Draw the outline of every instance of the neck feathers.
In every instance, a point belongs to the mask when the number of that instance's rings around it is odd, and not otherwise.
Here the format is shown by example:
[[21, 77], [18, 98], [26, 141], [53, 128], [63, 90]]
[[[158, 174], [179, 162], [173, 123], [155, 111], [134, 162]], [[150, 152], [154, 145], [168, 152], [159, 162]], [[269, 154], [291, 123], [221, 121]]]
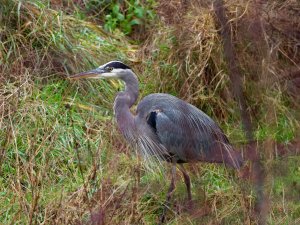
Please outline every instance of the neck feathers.
[[122, 106], [122, 107], [126, 106], [130, 108], [136, 101], [138, 97], [139, 93], [139, 85], [138, 80], [135, 74], [130, 70], [128, 70], [125, 75], [120, 75], [120, 77], [119, 77], [125, 84], [125, 89], [124, 91], [119, 93], [116, 98], [115, 100], [115, 106], [117, 106], [116, 104], [118, 104]]
[[134, 128], [134, 117], [131, 112], [130, 110], [131, 106], [135, 103], [138, 97], [139, 92], [138, 81], [136, 76], [130, 69], [130, 72], [123, 76], [119, 76], [121, 77], [119, 78], [125, 82], [125, 90], [121, 92], [119, 92], [115, 100], [114, 105], [114, 111], [117, 122], [118, 125], [121, 131], [125, 136], [126, 137], [130, 131]]

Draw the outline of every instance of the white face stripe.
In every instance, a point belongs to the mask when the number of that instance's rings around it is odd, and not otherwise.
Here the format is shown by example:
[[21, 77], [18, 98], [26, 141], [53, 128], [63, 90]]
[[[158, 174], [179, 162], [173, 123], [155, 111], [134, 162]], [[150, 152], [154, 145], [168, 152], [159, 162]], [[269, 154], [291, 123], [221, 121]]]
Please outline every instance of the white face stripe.
[[103, 73], [99, 76], [101, 77], [99, 78], [119, 78], [119, 74], [112, 71], [113, 72]]
[[[120, 63], [126, 66], [125, 64], [124, 64], [120, 61], [111, 61], [107, 63], [100, 66], [98, 67], [106, 72], [102, 73], [97, 77], [94, 78], [120, 78], [122, 74], [123, 74], [132, 70], [129, 68], [114, 68], [114, 63]], [[112, 68], [111, 72], [105, 69], [107, 66]], [[112, 66], [109, 66], [109, 64], [112, 64]]]
[[114, 69], [110, 72], [115, 73], [120, 73], [124, 71], [127, 71], [127, 69], [113, 68]]
[[113, 68], [113, 70], [109, 72], [102, 73], [101, 72], [100, 77], [105, 78], [120, 78], [120, 75], [125, 72], [131, 69], [124, 69], [116, 68], [118, 69]]

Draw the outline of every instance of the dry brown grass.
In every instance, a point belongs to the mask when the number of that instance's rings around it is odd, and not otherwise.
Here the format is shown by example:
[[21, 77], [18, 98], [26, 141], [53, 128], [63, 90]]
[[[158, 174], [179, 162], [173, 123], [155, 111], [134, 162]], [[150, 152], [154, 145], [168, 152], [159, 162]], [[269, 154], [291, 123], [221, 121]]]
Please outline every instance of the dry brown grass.
[[[7, 224], [155, 224], [162, 210], [169, 175], [149, 173], [126, 145], [112, 121], [112, 104], [114, 95], [120, 85], [103, 82], [99, 83], [70, 83], [64, 80], [65, 75], [92, 67], [115, 58], [140, 63], [132, 64], [142, 83], [142, 95], [159, 91], [172, 93], [198, 106], [219, 122], [234, 144], [246, 142], [241, 129], [237, 105], [232, 96], [227, 65], [224, 56], [221, 39], [217, 30], [212, 7], [208, 1], [160, 1], [157, 11], [162, 21], [157, 21], [152, 30], [147, 31], [149, 38], [142, 44], [139, 52], [123, 37], [117, 37], [106, 33], [93, 23], [77, 19], [71, 14], [67, 15], [58, 9], [69, 6], [61, 4], [52, 8], [42, 7], [38, 1], [25, 2], [1, 0], [1, 10], [9, 16], [2, 18], [0, 52], [0, 175], [0, 221]], [[259, 4], [254, 1], [232, 1], [226, 1], [227, 13], [233, 33], [232, 39], [236, 48], [237, 59], [242, 72], [245, 95], [258, 140], [268, 139], [263, 146], [258, 142], [268, 174], [265, 191], [270, 197], [268, 223], [275, 224], [299, 222], [299, 205], [297, 197], [299, 190], [299, 156], [291, 156], [281, 159], [273, 142], [285, 142], [293, 139], [299, 126], [299, 103], [297, 99], [299, 66], [299, 42], [298, 21], [299, 5], [296, 1], [270, 1]], [[177, 188], [167, 218], [169, 224], [252, 224], [257, 221], [253, 214], [255, 198], [248, 182], [235, 179], [233, 174], [220, 166], [202, 164], [189, 166], [193, 184], [194, 208], [190, 211], [185, 208], [185, 187], [178, 173]]]
[[[275, 129], [281, 126], [282, 118], [287, 118], [290, 127], [280, 131], [272, 137], [268, 136], [263, 145], [258, 147], [259, 155], [269, 162], [273, 160], [276, 154], [276, 142], [282, 142], [283, 133], [289, 129], [296, 133], [299, 128], [299, 98], [294, 94], [298, 91], [299, 51], [299, 35], [298, 30], [293, 28], [299, 27], [300, 21], [296, 15], [299, 11], [299, 4], [293, 1], [286, 1], [279, 3], [275, 1], [268, 2], [256, 1], [226, 1], [225, 5], [231, 31], [231, 40], [235, 49], [230, 57], [234, 57], [234, 66], [239, 68], [238, 75], [242, 78], [244, 94], [246, 98], [247, 110], [250, 114], [255, 130], [259, 129], [264, 126]], [[238, 114], [234, 113], [239, 111], [239, 105], [233, 101], [234, 87], [228, 82], [232, 72], [228, 63], [222, 47], [223, 40], [219, 35], [213, 9], [209, 3], [194, 1], [162, 1], [158, 10], [163, 19], [163, 23], [158, 31], [156, 26], [153, 34], [145, 45], [143, 52], [145, 61], [150, 57], [154, 62], [159, 90], [174, 93], [203, 109], [215, 118], [222, 118], [237, 129], [241, 119]], [[261, 204], [261, 210], [267, 215], [268, 211], [273, 209], [267, 200]], [[272, 192], [272, 185], [268, 182], [273, 182], [277, 178], [269, 175], [266, 179], [268, 188], [264, 192]], [[256, 139], [261, 134], [256, 132]], [[246, 140], [240, 137], [241, 142]], [[266, 165], [267, 172], [270, 168]]]

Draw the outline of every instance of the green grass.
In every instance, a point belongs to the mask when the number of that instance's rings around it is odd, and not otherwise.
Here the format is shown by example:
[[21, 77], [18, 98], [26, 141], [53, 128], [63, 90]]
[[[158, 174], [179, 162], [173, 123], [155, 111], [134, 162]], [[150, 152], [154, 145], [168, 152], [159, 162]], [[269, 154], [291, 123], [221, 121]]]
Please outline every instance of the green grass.
[[[130, 216], [133, 212], [127, 211], [129, 206], [133, 207], [134, 212], [143, 217], [142, 222], [148, 224], [154, 224], [161, 211], [168, 185], [168, 179], [163, 175], [156, 175], [144, 169], [135, 157], [133, 157], [131, 151], [124, 146], [123, 141], [111, 121], [112, 117], [111, 104], [115, 91], [112, 87], [104, 89], [107, 83], [97, 82], [78, 84], [62, 79], [47, 80], [46, 85], [39, 82], [32, 85], [31, 95], [19, 100], [17, 112], [9, 118], [11, 122], [9, 129], [11, 133], [11, 140], [6, 146], [5, 160], [2, 164], [2, 172], [0, 201], [2, 206], [0, 219], [5, 223], [15, 222], [28, 223], [30, 219], [29, 215], [18, 212], [26, 209], [29, 214], [33, 211], [33, 219], [40, 224], [46, 218], [51, 222], [51, 216], [56, 215], [59, 221], [66, 221], [88, 220], [88, 210], [108, 202], [107, 215], [115, 214], [111, 221], [115, 223], [126, 220], [126, 216]], [[243, 224], [247, 206], [241, 204], [240, 200], [243, 196], [237, 180], [222, 166], [210, 165], [198, 165], [192, 176], [193, 186], [193, 196], [197, 205], [200, 209], [204, 204], [215, 205], [215, 211], [210, 211], [206, 216], [194, 219], [192, 215], [182, 209], [179, 217], [174, 210], [168, 213], [169, 224], [178, 224], [184, 221], [189, 224], [205, 223], [209, 221], [222, 221], [226, 224]], [[282, 203], [282, 196], [283, 184], [293, 185], [294, 180], [288, 180], [297, 177], [297, 170], [293, 170], [292, 164], [288, 169], [285, 179], [276, 176], [273, 197], [277, 200], [274, 210], [280, 210]], [[186, 192], [182, 177], [178, 176], [173, 206], [185, 205]], [[289, 215], [282, 213], [283, 218], [290, 216], [290, 221], [297, 217], [298, 203], [289, 201], [285, 207], [292, 211]], [[121, 206], [112, 205], [110, 198], [120, 202]], [[31, 204], [36, 197], [38, 208], [33, 209]], [[244, 198], [251, 202], [255, 197], [251, 194]], [[98, 197], [99, 190], [103, 191], [104, 199]], [[132, 195], [136, 195], [135, 202], [132, 202]], [[241, 129], [233, 130], [233, 132], [242, 132]], [[141, 171], [137, 179], [137, 169]], [[232, 215], [240, 215], [233, 219]], [[103, 97], [98, 99], [101, 92]], [[88, 205], [95, 201], [95, 205]], [[73, 216], [66, 216], [66, 212]]]
[[272, 196], [273, 210], [269, 217], [270, 224], [277, 224], [281, 221], [282, 224], [289, 224], [298, 223], [300, 216], [299, 212], [300, 207], [299, 203], [300, 183], [299, 174], [300, 176], [299, 161], [299, 156], [290, 156], [290, 157], [273, 161], [273, 172], [272, 170], [273, 179], [271, 183], [270, 181]]
[[[120, 59], [130, 63], [139, 76], [142, 96], [159, 91], [165, 91], [188, 100], [200, 107], [219, 123], [234, 145], [242, 148], [246, 142], [235, 102], [231, 100], [226, 101], [219, 96], [227, 93], [228, 79], [222, 64], [214, 54], [218, 54], [218, 40], [209, 14], [201, 14], [201, 18], [210, 29], [201, 26], [201, 31], [205, 36], [202, 48], [186, 37], [189, 45], [177, 50], [182, 40], [171, 27], [165, 27], [156, 21], [156, 29], [163, 31], [158, 35], [153, 35], [147, 59], [140, 59], [136, 46], [131, 45], [124, 35], [117, 36], [104, 32], [102, 28], [93, 22], [88, 22], [88, 16], [74, 5], [68, 14], [60, 10], [52, 8], [48, 1], [15, 1], [4, 1], [0, 8], [6, 17], [2, 21], [0, 50], [1, 74], [0, 119], [0, 224], [66, 224], [89, 223], [91, 215], [108, 224], [156, 224], [162, 211], [169, 184], [169, 164], [163, 163], [165, 169], [157, 173], [153, 173], [125, 142], [119, 132], [113, 119], [112, 107], [115, 94], [123, 87], [122, 83], [109, 81], [68, 81], [67, 75], [93, 68], [109, 60]], [[255, 196], [249, 181], [239, 179], [235, 173], [221, 165], [199, 163], [187, 166], [192, 178], [192, 190], [194, 207], [190, 211], [185, 208], [187, 204], [186, 188], [181, 175], [177, 170], [176, 188], [167, 217], [167, 224], [244, 224], [256, 221], [251, 216], [254, 208]], [[299, 195], [299, 156], [284, 156], [271, 159], [265, 157], [264, 164], [268, 173], [264, 190], [270, 198], [268, 224], [290, 224], [300, 218]], [[291, 142], [297, 136], [298, 124], [295, 112], [291, 109], [288, 100], [284, 98], [281, 92], [272, 92], [273, 107], [276, 112], [273, 118], [268, 118], [266, 104], [259, 108], [259, 118], [255, 118], [255, 137], [261, 150], [266, 139], [285, 144]], [[198, 73], [197, 61], [211, 63], [217, 75], [207, 82], [203, 73], [199, 83], [192, 83], [193, 76]], [[179, 53], [192, 60], [187, 63], [178, 56]], [[195, 51], [201, 55], [199, 59], [195, 57]], [[187, 80], [187, 88], [181, 86]], [[186, 79], [186, 69], [190, 77]], [[257, 105], [263, 101], [259, 99]]]

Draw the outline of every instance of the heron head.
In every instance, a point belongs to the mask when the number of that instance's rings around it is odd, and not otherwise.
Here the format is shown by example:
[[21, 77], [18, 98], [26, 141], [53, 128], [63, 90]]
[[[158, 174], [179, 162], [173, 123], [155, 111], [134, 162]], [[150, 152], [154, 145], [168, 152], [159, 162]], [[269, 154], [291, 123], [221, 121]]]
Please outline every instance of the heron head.
[[122, 79], [122, 76], [125, 76], [131, 69], [130, 67], [119, 61], [111, 61], [95, 69], [88, 71], [79, 73], [68, 77], [68, 78], [72, 79], [91, 78], [96, 79], [100, 79], [117, 78]]

